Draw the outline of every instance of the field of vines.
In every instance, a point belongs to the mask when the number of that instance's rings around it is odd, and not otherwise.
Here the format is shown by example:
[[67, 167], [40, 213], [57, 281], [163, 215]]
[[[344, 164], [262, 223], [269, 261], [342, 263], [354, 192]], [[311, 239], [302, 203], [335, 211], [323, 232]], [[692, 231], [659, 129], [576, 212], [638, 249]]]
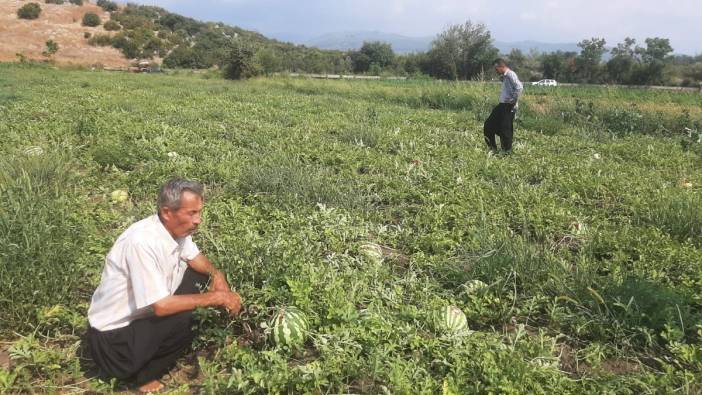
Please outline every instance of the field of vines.
[[[278, 77], [235, 82], [184, 73], [157, 75], [61, 70], [45, 66], [0, 64], [0, 393], [103, 393], [128, 391], [124, 383], [99, 381], [83, 341], [88, 303], [100, 278], [105, 256], [118, 235], [132, 223], [155, 212], [157, 188], [174, 174], [198, 180], [207, 185], [203, 225], [193, 238], [245, 300], [241, 316], [231, 320], [218, 309], [197, 310], [199, 334], [189, 355], [164, 380], [170, 393], [316, 393], [461, 394], [702, 393], [702, 94], [601, 88], [526, 87], [516, 125], [516, 143], [512, 155], [494, 154], [483, 147], [482, 124], [498, 97], [499, 84], [459, 84], [424, 81], [321, 81]], [[303, 348], [291, 349], [276, 347], [265, 324], [280, 306], [294, 306], [308, 317], [309, 329]], [[470, 330], [457, 335], [445, 332], [436, 318], [449, 305], [463, 310]], [[368, 259], [361, 249], [370, 242], [381, 247], [382, 259]], [[126, 201], [110, 197], [117, 189], [128, 194]]]

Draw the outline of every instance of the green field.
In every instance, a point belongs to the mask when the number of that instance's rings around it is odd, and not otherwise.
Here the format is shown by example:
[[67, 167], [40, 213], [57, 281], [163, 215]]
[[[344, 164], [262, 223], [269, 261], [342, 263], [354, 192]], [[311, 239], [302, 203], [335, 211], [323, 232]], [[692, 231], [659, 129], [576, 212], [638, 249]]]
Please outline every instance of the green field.
[[[128, 225], [154, 212], [157, 187], [174, 174], [206, 183], [205, 219], [195, 240], [244, 297], [245, 311], [232, 322], [215, 309], [198, 311], [201, 329], [195, 351], [166, 382], [170, 391], [216, 393], [685, 393], [702, 393], [702, 94], [595, 88], [526, 89], [518, 119], [514, 154], [506, 156], [489, 153], [483, 144], [482, 125], [498, 95], [497, 84], [453, 84], [418, 81], [392, 82], [324, 81], [278, 78], [233, 82], [188, 74], [156, 75], [57, 70], [48, 67], [2, 64], [0, 76], [0, 347], [11, 356], [11, 367], [0, 368], [0, 392], [108, 392], [122, 385], [90, 379], [91, 363], [82, 357], [87, 307], [111, 244]], [[279, 306], [295, 306], [307, 315], [310, 331], [303, 350], [277, 349], [262, 326]], [[465, 312], [471, 332], [451, 336], [437, 323], [436, 315], [452, 304]], [[364, 242], [383, 246], [384, 260], [370, 260], [360, 252]], [[129, 192], [128, 202], [114, 203], [109, 195], [118, 188]], [[474, 290], [474, 279], [488, 287]]]

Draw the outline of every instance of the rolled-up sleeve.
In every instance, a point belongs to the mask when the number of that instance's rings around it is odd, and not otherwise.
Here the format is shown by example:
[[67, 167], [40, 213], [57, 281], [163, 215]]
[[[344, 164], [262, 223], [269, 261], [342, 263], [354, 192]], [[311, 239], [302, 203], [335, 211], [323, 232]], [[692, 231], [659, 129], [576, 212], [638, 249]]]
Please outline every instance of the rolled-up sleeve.
[[516, 102], [522, 94], [523, 89], [523, 85], [515, 73], [507, 73], [506, 77], [508, 80], [511, 89], [510, 90], [511, 101]]
[[154, 252], [149, 246], [141, 243], [134, 243], [126, 248], [125, 256], [130, 278], [135, 305], [138, 310], [147, 307], [171, 294], [166, 280], [166, 276], [162, 273]]
[[198, 255], [200, 254], [200, 251], [194, 241], [193, 241], [191, 236], [189, 236], [184, 239], [180, 258], [185, 261], [188, 262], [194, 259]]

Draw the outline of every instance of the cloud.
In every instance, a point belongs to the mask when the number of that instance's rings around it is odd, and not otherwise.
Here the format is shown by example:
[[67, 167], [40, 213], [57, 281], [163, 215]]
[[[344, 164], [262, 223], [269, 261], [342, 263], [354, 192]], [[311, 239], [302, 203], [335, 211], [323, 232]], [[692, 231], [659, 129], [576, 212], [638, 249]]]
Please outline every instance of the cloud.
[[519, 19], [526, 21], [535, 20], [538, 18], [537, 14], [536, 14], [532, 12], [524, 12], [519, 15]]

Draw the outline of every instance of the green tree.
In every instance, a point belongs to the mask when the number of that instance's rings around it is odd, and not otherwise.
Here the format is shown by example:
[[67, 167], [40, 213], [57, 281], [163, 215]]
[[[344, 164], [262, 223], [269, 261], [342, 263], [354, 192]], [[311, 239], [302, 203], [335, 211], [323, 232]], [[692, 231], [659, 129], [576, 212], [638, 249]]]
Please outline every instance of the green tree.
[[96, 4], [100, 7], [105, 11], [110, 12], [116, 11], [120, 8], [118, 6], [115, 2], [108, 0], [98, 0]]
[[41, 13], [41, 8], [39, 4], [32, 2], [33, 3], [28, 3], [19, 8], [17, 12], [18, 17], [22, 19], [37, 19]]
[[97, 14], [90, 12], [89, 12], [85, 14], [84, 15], [82, 19], [82, 24], [83, 26], [94, 27], [98, 26], [102, 23], [100, 18]]
[[353, 51], [350, 55], [353, 67], [353, 71], [358, 73], [362, 73], [367, 72], [370, 67], [370, 63], [371, 63], [370, 59], [367, 54], [363, 53], [359, 51]]
[[134, 58], [138, 58], [140, 53], [140, 49], [138, 43], [128, 34], [132, 32], [121, 32], [112, 37], [112, 46], [116, 48], [121, 50], [125, 57], [132, 59]]
[[603, 54], [606, 52], [605, 46], [606, 44], [606, 40], [602, 38], [583, 39], [578, 45], [582, 50], [575, 60], [578, 68], [578, 74], [581, 82], [592, 83], [600, 82], [601, 72], [602, 69], [601, 64]]
[[161, 53], [165, 45], [162, 40], [156, 37], [153, 30], [146, 28], [138, 28], [133, 30], [124, 30], [116, 34], [112, 39], [112, 43], [113, 47], [120, 49], [127, 58], [152, 58], [156, 53]]
[[666, 60], [673, 49], [670, 44], [669, 39], [655, 37], [645, 39], [646, 47], [637, 47], [636, 52], [641, 58], [641, 64], [636, 68], [632, 74], [631, 83], [642, 85], [657, 85], [666, 83], [664, 75], [667, 64]]
[[634, 71], [640, 60], [638, 56], [635, 39], [627, 37], [624, 42], [620, 43], [610, 51], [612, 57], [607, 63], [607, 72], [610, 82], [622, 84], [627, 84], [631, 83]]
[[113, 20], [109, 20], [103, 24], [103, 28], [108, 31], [117, 31], [121, 29], [121, 26], [117, 21]]
[[398, 57], [398, 66], [405, 74], [412, 75], [417, 75], [421, 74], [427, 59], [426, 53], [412, 53], [404, 55]]
[[545, 54], [541, 56], [541, 68], [543, 78], [552, 79], [564, 82], [574, 82], [575, 78], [576, 58], [577, 54], [574, 52], [569, 52], [557, 51], [551, 53]]
[[644, 62], [661, 61], [665, 60], [668, 55], [673, 52], [673, 48], [671, 47], [669, 39], [665, 38], [653, 37], [655, 38], [646, 38], [645, 42], [646, 44], [646, 48], [641, 50], [642, 56]]
[[527, 67], [527, 63], [528, 59], [521, 50], [517, 48], [513, 48], [508, 55], [507, 58], [511, 69], [513, 69], [520, 74]]
[[180, 45], [175, 48], [164, 58], [163, 63], [164, 67], [171, 68], [189, 68], [194, 69], [205, 68], [204, 63], [198, 52], [194, 51], [189, 45], [185, 44], [186, 45]]
[[281, 60], [276, 50], [272, 48], [263, 48], [256, 52], [256, 63], [260, 65], [262, 70], [265, 74], [269, 74], [281, 71]]
[[606, 50], [605, 48], [606, 40], [601, 38], [583, 39], [578, 45], [581, 49], [580, 53], [576, 58], [577, 74], [580, 82], [589, 83], [598, 83], [600, 80], [602, 69], [602, 58]]
[[237, 40], [233, 46], [224, 64], [224, 76], [228, 79], [238, 80], [250, 78], [260, 74], [260, 66], [255, 61], [255, 49], [250, 45]]
[[378, 70], [383, 70], [394, 64], [395, 60], [395, 54], [390, 44], [378, 41], [372, 42], [364, 42], [361, 48], [357, 51], [352, 52], [351, 56], [355, 72], [367, 72], [373, 67], [378, 73]]
[[159, 25], [167, 27], [170, 30], [174, 32], [181, 30], [188, 35], [196, 35], [204, 28], [203, 24], [193, 19], [182, 16], [177, 14], [169, 13], [165, 13], [158, 21]]
[[211, 67], [214, 65], [222, 65], [227, 59], [236, 40], [233, 36], [229, 36], [217, 31], [207, 31], [198, 35], [193, 46], [193, 50], [198, 53], [198, 55], [202, 60], [203, 64], [206, 68]]
[[498, 55], [498, 51], [493, 45], [493, 41], [490, 32], [484, 24], [474, 24], [469, 20], [465, 24], [450, 26], [435, 39], [428, 54], [427, 73], [438, 78], [457, 79], [469, 79], [491, 67], [492, 62]]

